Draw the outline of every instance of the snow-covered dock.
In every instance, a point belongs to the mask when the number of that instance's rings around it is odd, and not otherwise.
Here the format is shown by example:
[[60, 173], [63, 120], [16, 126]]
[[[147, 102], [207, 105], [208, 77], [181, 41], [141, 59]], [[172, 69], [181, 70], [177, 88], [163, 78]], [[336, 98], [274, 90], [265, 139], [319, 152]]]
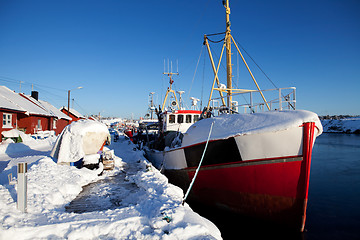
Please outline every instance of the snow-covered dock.
[[[69, 166], [56, 164], [48, 155], [56, 139], [38, 140], [30, 140], [20, 143], [0, 144], [0, 239], [126, 239], [221, 239], [220, 232], [214, 224], [192, 211], [188, 204], [182, 205], [183, 193], [181, 189], [168, 183], [167, 179], [146, 160], [140, 151], [134, 151], [134, 145], [122, 136], [118, 142], [114, 142], [109, 148], [115, 150], [115, 169], [104, 172], [103, 176], [98, 176], [97, 172], [83, 168], [79, 169]], [[16, 188], [8, 183], [8, 174], [12, 173], [16, 177], [16, 164], [22, 161], [28, 162], [28, 196], [27, 213], [21, 213], [16, 206]], [[103, 207], [80, 213], [65, 210], [82, 190], [84, 186], [98, 181], [103, 182], [96, 198], [92, 198], [88, 201], [98, 201], [94, 204]], [[123, 179], [133, 184], [139, 190], [126, 193], [119, 192], [117, 197], [114, 177], [121, 172], [126, 175]], [[105, 180], [113, 178], [107, 185]], [[114, 205], [114, 201], [118, 203]]]

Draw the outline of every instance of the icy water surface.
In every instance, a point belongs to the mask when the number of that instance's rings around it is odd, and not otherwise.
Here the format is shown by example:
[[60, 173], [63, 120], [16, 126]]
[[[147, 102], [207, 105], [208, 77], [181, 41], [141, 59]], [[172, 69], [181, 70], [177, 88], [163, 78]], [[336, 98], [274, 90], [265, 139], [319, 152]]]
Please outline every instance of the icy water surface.
[[307, 215], [307, 219], [304, 233], [295, 232], [269, 225], [269, 223], [260, 222], [256, 220], [236, 215], [228, 214], [193, 204], [189, 203], [193, 209], [212, 221], [217, 225], [221, 232], [224, 239], [303, 239], [307, 240], [328, 239], [360, 239], [360, 135], [352, 134], [330, 134], [325, 133], [316, 139], [312, 157], [308, 204]]

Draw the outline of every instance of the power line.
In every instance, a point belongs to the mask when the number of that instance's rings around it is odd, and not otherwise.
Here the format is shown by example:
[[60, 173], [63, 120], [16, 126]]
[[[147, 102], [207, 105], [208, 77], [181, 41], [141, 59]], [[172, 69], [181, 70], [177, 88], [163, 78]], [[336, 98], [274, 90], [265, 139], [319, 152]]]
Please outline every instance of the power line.
[[25, 81], [16, 79], [3, 76], [0, 76], [0, 80], [3, 81], [13, 83], [20, 84], [20, 83], [28, 86], [32, 86], [43, 87], [55, 90], [62, 91], [66, 91], [68, 90], [57, 88], [56, 88], [49, 86], [36, 83], [32, 82]]

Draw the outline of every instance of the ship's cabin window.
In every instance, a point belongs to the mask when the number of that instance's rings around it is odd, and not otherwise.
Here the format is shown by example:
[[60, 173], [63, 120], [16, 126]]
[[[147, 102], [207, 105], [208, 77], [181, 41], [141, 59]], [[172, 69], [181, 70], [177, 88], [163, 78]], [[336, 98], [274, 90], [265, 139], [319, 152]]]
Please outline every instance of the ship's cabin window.
[[186, 123], [191, 123], [192, 117], [192, 115], [186, 115]]
[[199, 115], [194, 115], [194, 122], [197, 122], [199, 119]]
[[169, 115], [169, 123], [175, 123], [175, 115]]
[[178, 122], [177, 120], [178, 123], [183, 123], [184, 121], [184, 115], [178, 115], [178, 120], [177, 118]]

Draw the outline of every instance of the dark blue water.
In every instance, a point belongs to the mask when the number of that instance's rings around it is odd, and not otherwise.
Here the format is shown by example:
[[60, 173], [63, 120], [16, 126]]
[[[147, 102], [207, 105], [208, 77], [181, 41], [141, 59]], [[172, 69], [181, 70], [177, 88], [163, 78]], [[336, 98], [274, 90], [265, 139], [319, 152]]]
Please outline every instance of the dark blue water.
[[349, 240], [356, 239], [360, 239], [360, 135], [350, 134], [330, 134], [324, 133], [316, 139], [312, 157], [309, 193], [307, 215], [307, 219], [304, 233], [295, 232], [271, 225], [271, 223], [263, 222], [245, 217], [219, 212], [193, 203], [189, 203], [193, 209], [216, 224], [220, 230], [224, 239], [296, 239], [307, 240], [330, 239], [344, 239]]
[[360, 135], [356, 134], [330, 134], [325, 133], [317, 138], [313, 151], [311, 169], [308, 206], [305, 239], [360, 239]]

